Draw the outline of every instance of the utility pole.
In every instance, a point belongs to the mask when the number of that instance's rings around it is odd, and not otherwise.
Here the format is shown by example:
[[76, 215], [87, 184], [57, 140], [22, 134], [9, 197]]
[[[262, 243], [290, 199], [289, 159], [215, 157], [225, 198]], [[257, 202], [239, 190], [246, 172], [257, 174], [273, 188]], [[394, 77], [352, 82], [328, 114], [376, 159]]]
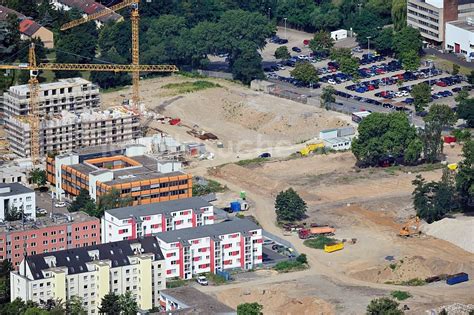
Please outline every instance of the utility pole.
[[285, 16], [284, 20], [285, 34], [285, 39], [287, 39], [288, 41], [287, 32], [287, 19]]

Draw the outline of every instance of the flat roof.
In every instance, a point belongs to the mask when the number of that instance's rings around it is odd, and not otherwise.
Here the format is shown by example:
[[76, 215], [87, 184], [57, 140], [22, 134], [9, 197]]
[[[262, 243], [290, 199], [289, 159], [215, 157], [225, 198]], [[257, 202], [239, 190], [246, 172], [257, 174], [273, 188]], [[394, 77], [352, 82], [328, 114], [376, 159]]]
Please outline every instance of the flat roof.
[[[470, 32], [473, 32], [474, 30], [474, 23], [470, 24], [466, 21], [468, 20], [457, 20], [455, 21], [447, 22], [447, 24], [450, 24], [459, 28], [466, 30]], [[473, 18], [473, 23], [474, 21], [474, 16]]]
[[57, 226], [64, 225], [70, 223], [80, 223], [96, 221], [99, 225], [100, 223], [99, 219], [90, 216], [84, 212], [78, 211], [80, 212], [68, 213], [68, 215], [59, 213], [53, 213], [52, 217], [48, 216], [42, 217], [37, 217], [35, 221], [27, 221], [23, 224], [21, 220], [16, 221], [4, 222], [0, 224], [0, 232], [10, 232], [27, 231], [32, 229], [36, 230], [53, 226]]
[[204, 293], [193, 287], [185, 286], [171, 289], [167, 289], [160, 291], [160, 294], [167, 296], [179, 303], [187, 305], [188, 307], [181, 310], [177, 310], [177, 314], [213, 314], [236, 314], [235, 310], [228, 306], [222, 303], [213, 297]]
[[351, 142], [351, 139], [348, 137], [334, 137], [336, 138], [324, 139], [324, 141], [325, 141], [332, 144], [336, 144], [344, 142]]
[[0, 197], [5, 197], [17, 195], [19, 194], [34, 193], [34, 190], [33, 190], [18, 183], [0, 183], [0, 189], [5, 188], [10, 188], [10, 192], [0, 192]]
[[[111, 260], [111, 268], [126, 266], [131, 264], [129, 258], [131, 256], [139, 256], [145, 254], [155, 254], [155, 260], [160, 260], [164, 259], [162, 252], [155, 237], [150, 236], [133, 240], [127, 240], [109, 243], [95, 245], [40, 254], [26, 257], [26, 260], [30, 269], [34, 280], [40, 279], [44, 278], [42, 271], [50, 269], [46, 261], [45, 257], [55, 257], [56, 261], [55, 268], [68, 268], [68, 274], [79, 274], [84, 272], [88, 272], [87, 263], [98, 261], [89, 255], [89, 251], [98, 251], [98, 260]], [[135, 254], [131, 245], [139, 243], [144, 250], [139, 255]]]
[[213, 205], [199, 197], [191, 197], [189, 198], [181, 199], [150, 204], [144, 205], [132, 206], [108, 210], [105, 212], [119, 219], [126, 219], [132, 217], [140, 217], [149, 215], [160, 214], [168, 214], [175, 211], [193, 209], [199, 209], [205, 207], [209, 207]]
[[206, 225], [195, 227], [163, 232], [156, 234], [156, 237], [167, 243], [172, 243], [180, 241], [186, 241], [206, 237], [211, 237], [213, 238], [222, 235], [230, 234], [239, 232], [245, 234], [252, 230], [262, 229], [257, 224], [247, 219], [233, 219], [235, 220], [226, 221], [210, 225]]
[[[39, 84], [39, 89], [40, 91], [45, 90], [56, 89], [73, 86], [85, 84], [93, 84], [92, 82], [80, 77], [77, 77], [73, 78], [59, 79], [58, 81], [47, 83], [43, 83]], [[10, 86], [9, 91], [14, 91], [18, 93], [19, 92], [27, 93], [31, 90], [28, 84], [24, 84], [22, 85]]]

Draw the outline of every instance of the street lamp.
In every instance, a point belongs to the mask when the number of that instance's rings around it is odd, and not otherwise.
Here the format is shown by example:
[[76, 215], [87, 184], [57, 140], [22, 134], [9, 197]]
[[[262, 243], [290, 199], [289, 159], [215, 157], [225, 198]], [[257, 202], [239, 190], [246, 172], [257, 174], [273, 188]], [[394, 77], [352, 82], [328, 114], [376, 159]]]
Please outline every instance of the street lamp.
[[270, 21], [271, 17], [271, 9], [269, 6], [268, 11], [268, 18]]
[[370, 55], [370, 40], [371, 36], [367, 36], [368, 46], [368, 55]]
[[285, 39], [289, 39], [287, 37], [287, 19], [285, 16], [284, 20], [285, 34]]

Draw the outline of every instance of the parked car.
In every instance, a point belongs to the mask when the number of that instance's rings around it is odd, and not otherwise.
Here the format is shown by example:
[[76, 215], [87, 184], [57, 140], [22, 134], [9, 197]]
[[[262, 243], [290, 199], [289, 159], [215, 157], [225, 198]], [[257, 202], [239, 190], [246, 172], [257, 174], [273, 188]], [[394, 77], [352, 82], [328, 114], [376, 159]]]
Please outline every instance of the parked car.
[[64, 202], [56, 202], [55, 205], [56, 208], [59, 208], [66, 207], [66, 203]]
[[335, 80], [331, 78], [332, 79], [330, 79], [327, 81], [329, 84], [336, 85], [336, 81]]
[[276, 243], [272, 240], [270, 239], [266, 239], [263, 241], [263, 245], [272, 245]]
[[267, 152], [261, 154], [260, 153], [259, 158], [270, 158], [271, 156], [271, 154]]
[[300, 48], [296, 47], [292, 47], [292, 51], [299, 53], [303, 52], [302, 51]]
[[208, 285], [208, 281], [206, 277], [204, 276], [198, 276], [196, 280], [198, 281], [196, 282], [203, 286], [207, 286]]
[[42, 215], [47, 214], [47, 210], [43, 208], [36, 207], [36, 213]]

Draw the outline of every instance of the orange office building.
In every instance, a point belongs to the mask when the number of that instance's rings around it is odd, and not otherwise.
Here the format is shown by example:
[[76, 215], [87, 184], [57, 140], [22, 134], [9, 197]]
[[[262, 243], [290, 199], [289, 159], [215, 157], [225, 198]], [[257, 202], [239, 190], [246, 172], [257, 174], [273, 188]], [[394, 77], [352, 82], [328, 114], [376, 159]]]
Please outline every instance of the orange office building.
[[123, 198], [131, 198], [133, 206], [192, 197], [192, 176], [181, 171], [181, 163], [177, 161], [163, 161], [144, 154], [144, 147], [140, 145], [129, 145], [123, 148], [108, 145], [77, 150], [69, 154], [52, 157], [48, 157], [46, 162], [47, 178], [50, 183], [55, 186], [55, 198], [60, 199], [72, 199], [79, 194], [81, 189], [89, 190], [90, 197], [96, 200], [112, 189], [118, 190]]

